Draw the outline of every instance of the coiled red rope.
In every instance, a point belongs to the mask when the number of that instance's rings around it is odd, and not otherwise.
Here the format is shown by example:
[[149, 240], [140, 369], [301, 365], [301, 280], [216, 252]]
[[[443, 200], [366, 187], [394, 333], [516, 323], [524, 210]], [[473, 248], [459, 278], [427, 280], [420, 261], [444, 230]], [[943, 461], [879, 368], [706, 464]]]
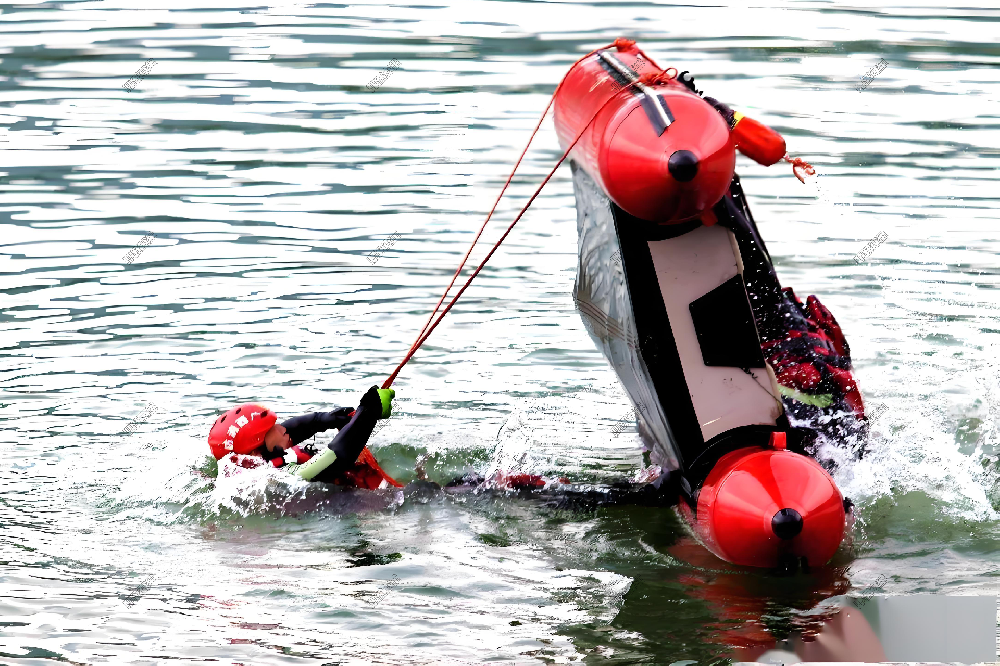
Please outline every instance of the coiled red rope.
[[810, 164], [799, 157], [791, 158], [787, 154], [781, 159], [792, 164], [793, 173], [797, 179], [804, 184], [805, 180], [804, 176], [799, 172], [800, 169], [808, 175], [815, 175], [815, 168]]
[[[616, 48], [620, 51], [628, 49], [635, 45], [635, 41], [625, 38], [618, 38], [613, 43], [593, 50], [577, 60], [568, 70], [552, 95], [533, 132], [484, 222], [427, 321], [404, 358], [382, 385], [382, 389], [389, 388], [400, 371], [427, 339], [470, 285], [524, 214], [586, 131], [605, 107], [619, 94], [620, 90], [610, 97], [597, 111], [572, 142], [503, 234], [458, 292], [438, 316], [438, 311], [465, 265], [467, 260], [482, 234], [544, 120], [558, 93], [569, 74], [579, 63], [597, 52], [610, 48]], [[661, 77], [671, 78], [638, 48], [639, 53], [659, 71], [646, 74], [621, 89], [625, 90], [639, 83], [660, 82]]]

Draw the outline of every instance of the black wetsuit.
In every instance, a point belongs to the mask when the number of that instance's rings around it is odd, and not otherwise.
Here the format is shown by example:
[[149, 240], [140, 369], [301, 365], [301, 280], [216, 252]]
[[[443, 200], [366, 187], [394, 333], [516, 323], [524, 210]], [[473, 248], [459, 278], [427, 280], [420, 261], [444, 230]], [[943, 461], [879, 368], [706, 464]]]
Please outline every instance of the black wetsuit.
[[[372, 387], [361, 400], [358, 408], [340, 407], [328, 412], [314, 412], [291, 418], [282, 423], [293, 444], [298, 445], [319, 433], [332, 429], [339, 429], [338, 433], [327, 446], [337, 454], [337, 460], [312, 480], [331, 483], [354, 463], [367, 443], [381, 414], [382, 406], [376, 387]], [[279, 448], [269, 452], [266, 445], [261, 445], [259, 454], [268, 461], [285, 457], [286, 451]], [[306, 445], [299, 448], [306, 452], [310, 457], [318, 452], [317, 447]]]
[[[294, 417], [280, 423], [291, 439], [293, 445], [297, 445], [321, 432], [333, 429], [341, 429], [348, 424], [355, 413], [355, 409], [350, 407], [340, 407], [328, 412], [314, 412]], [[281, 451], [276, 451], [277, 456], [270, 453], [270, 457], [280, 457]]]

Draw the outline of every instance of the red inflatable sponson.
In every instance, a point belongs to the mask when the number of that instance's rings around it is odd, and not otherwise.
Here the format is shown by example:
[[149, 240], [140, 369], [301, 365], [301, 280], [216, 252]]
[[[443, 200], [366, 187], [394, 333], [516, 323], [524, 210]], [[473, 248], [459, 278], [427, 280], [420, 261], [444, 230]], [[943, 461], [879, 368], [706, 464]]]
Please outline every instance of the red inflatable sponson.
[[640, 83], [626, 89], [627, 83], [642, 75], [660, 70], [640, 56], [638, 48], [634, 45], [623, 50], [612, 48], [585, 58], [568, 73], [554, 99], [554, 123], [560, 143], [564, 151], [597, 112], [594, 122], [584, 133], [570, 155], [621, 209], [640, 219], [664, 223], [673, 223], [695, 218], [722, 198], [731, 182], [735, 165], [735, 149], [727, 123], [715, 108], [673, 78], [650, 85]]

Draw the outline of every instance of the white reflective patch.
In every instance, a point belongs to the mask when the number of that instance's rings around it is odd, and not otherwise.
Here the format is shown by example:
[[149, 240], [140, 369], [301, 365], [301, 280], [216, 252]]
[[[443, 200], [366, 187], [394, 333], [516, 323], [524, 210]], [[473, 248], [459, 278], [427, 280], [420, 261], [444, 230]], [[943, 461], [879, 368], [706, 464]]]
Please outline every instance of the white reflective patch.
[[236, 419], [236, 424], [241, 427], [245, 426], [249, 421], [246, 417], [245, 415], [241, 415], [240, 417]]
[[234, 449], [234, 444], [232, 440], [225, 440], [224, 445], [225, 445], [225, 449], [229, 451], [233, 451]]
[[238, 432], [239, 432], [239, 428], [235, 425], [231, 425], [228, 430], [228, 434], [231, 438], [235, 437]]

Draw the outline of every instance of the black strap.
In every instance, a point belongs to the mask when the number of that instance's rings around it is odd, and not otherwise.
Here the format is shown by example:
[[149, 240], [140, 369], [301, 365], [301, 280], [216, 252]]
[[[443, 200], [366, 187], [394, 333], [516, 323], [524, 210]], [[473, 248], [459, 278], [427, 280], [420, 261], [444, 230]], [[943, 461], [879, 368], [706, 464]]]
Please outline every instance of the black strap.
[[[641, 96], [641, 104], [657, 136], [661, 136], [670, 124], [674, 122], [675, 118], [663, 95], [655, 94], [651, 88], [638, 84], [632, 88], [633, 94]], [[626, 86], [638, 77], [635, 72], [627, 68], [609, 51], [602, 51], [598, 56], [598, 62], [611, 76], [619, 86]]]
[[763, 448], [769, 448], [771, 433], [783, 431], [786, 435], [786, 449], [798, 454], [808, 455], [806, 449], [816, 439], [816, 432], [808, 428], [793, 428], [788, 425], [787, 418], [783, 415], [776, 426], [750, 425], [737, 427], [715, 436], [707, 442], [699, 455], [689, 462], [685, 470], [685, 477], [693, 487], [700, 487], [717, 462], [725, 455], [742, 448], [757, 446]]

